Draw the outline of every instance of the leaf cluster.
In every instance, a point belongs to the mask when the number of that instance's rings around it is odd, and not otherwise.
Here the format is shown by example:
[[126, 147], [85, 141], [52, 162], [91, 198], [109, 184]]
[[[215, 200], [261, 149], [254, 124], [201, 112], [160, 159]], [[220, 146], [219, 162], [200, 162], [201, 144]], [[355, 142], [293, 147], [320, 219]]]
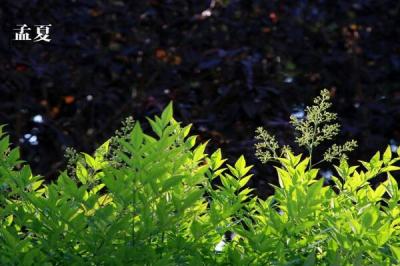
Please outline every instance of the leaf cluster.
[[[206, 143], [196, 143], [196, 136], [190, 136], [191, 125], [183, 126], [173, 118], [173, 111], [170, 103], [161, 115], [148, 120], [152, 130], [149, 134], [144, 132], [140, 123], [136, 121], [128, 134], [116, 138], [118, 145], [115, 151], [108, 140], [93, 154], [81, 154], [75, 165], [76, 178], [71, 177], [66, 171], [61, 173], [56, 181], [46, 185], [40, 176], [33, 175], [28, 166], [20, 160], [17, 148], [11, 149], [8, 137], [0, 131], [0, 258], [2, 265], [398, 265], [400, 261], [400, 194], [394, 173], [399, 170], [400, 150], [394, 155], [389, 146], [382, 155], [378, 152], [368, 161], [362, 161], [356, 166], [351, 166], [342, 158], [332, 179], [334, 186], [324, 186], [324, 179], [318, 176], [318, 169], [309, 166], [311, 158], [293, 154], [287, 147], [282, 154], [273, 154], [279, 164], [276, 168], [279, 182], [274, 194], [264, 200], [257, 198], [247, 186], [252, 176], [243, 155], [232, 165], [226, 163], [220, 150], [206, 154]], [[383, 175], [387, 178], [378, 187], [372, 187], [369, 181]], [[122, 163], [115, 164], [107, 154], [115, 154]], [[229, 240], [224, 236], [227, 231], [233, 233]]]
[[[2, 136], [0, 143], [1, 164], [0, 168], [2, 191], [0, 202], [0, 260], [3, 265], [173, 265], [206, 263], [215, 265], [220, 259], [214, 249], [227, 231], [231, 230], [237, 219], [255, 199], [249, 199], [251, 189], [244, 187], [251, 177], [248, 173], [250, 169], [242, 156], [233, 166], [224, 163], [220, 149], [209, 155], [205, 153], [207, 143], [196, 144], [196, 136], [189, 136], [191, 125], [183, 127], [173, 119], [172, 103], [161, 115], [149, 120], [153, 133], [145, 134], [139, 122], [134, 122], [133, 127], [103, 144], [93, 155], [71, 152], [70, 161], [74, 163], [74, 172], [72, 176], [65, 170], [54, 183], [44, 184], [41, 177], [32, 175], [30, 169], [19, 160], [18, 149], [9, 150], [8, 137]], [[215, 187], [211, 182], [220, 179], [220, 185]]]

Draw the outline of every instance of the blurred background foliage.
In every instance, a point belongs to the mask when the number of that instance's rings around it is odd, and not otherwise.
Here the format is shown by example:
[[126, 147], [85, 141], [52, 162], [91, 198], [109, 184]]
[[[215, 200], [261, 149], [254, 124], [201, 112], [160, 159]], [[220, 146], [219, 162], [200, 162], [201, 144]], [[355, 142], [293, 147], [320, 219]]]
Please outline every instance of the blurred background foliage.
[[[201, 140], [211, 139], [211, 148], [222, 147], [226, 157], [233, 158], [243, 153], [257, 166], [252, 170], [258, 174], [251, 184], [262, 196], [270, 193], [269, 183], [276, 183], [272, 168], [261, 167], [254, 157], [254, 130], [259, 126], [264, 126], [277, 135], [281, 144], [292, 144], [293, 136], [289, 123], [290, 113], [302, 118], [304, 108], [322, 88], [329, 89], [342, 126], [339, 144], [349, 137], [359, 140], [359, 148], [349, 157], [366, 160], [378, 149], [383, 149], [388, 143], [395, 149], [400, 141], [400, 27], [400, 1], [373, 0], [343, 1], [312, 0], [284, 1], [240, 0], [221, 1], [199, 0], [137, 0], [133, 1], [105, 0], [69, 0], [61, 1], [27, 0], [2, 0], [0, 6], [1, 35], [0, 40], [0, 123], [6, 123], [14, 143], [22, 146], [22, 157], [32, 165], [34, 172], [52, 180], [65, 165], [64, 150], [70, 146], [80, 151], [91, 152], [114, 133], [124, 118], [131, 115], [138, 120], [160, 112], [170, 100], [174, 100], [176, 117], [186, 124], [192, 123]], [[50, 43], [12, 41], [15, 26], [23, 23], [31, 25], [52, 23]]]

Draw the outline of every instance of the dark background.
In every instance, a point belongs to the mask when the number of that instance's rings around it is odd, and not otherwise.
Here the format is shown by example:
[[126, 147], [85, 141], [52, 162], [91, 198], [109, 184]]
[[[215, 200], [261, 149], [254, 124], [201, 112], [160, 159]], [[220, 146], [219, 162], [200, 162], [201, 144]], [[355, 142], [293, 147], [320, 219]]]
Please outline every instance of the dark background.
[[[334, 110], [339, 113], [343, 131], [337, 142], [352, 138], [359, 140], [359, 148], [350, 157], [367, 160], [377, 150], [391, 143], [394, 149], [400, 141], [400, 1], [370, 0], [350, 1], [346, 0], [328, 1], [282, 1], [232, 0], [226, 3], [192, 0], [78, 1], [2, 0], [0, 4], [1, 37], [0, 42], [0, 123], [6, 125], [14, 143], [21, 146], [23, 158], [30, 163], [35, 173], [54, 178], [65, 165], [63, 154], [66, 147], [70, 146], [84, 152], [92, 152], [100, 144], [111, 136], [125, 117], [132, 115], [137, 121], [159, 113], [169, 101], [174, 100], [176, 118], [186, 124], [194, 122], [194, 131], [203, 140], [211, 139], [210, 151], [220, 146], [225, 156], [232, 160], [243, 154], [256, 166], [253, 171], [257, 174], [251, 185], [264, 195], [270, 193], [269, 182], [276, 183], [272, 167], [262, 167], [254, 157], [253, 140], [255, 127], [263, 126], [275, 133], [282, 144], [291, 144], [293, 137], [288, 121], [289, 115], [298, 112], [324, 88], [328, 88], [333, 96]], [[16, 24], [28, 24], [33, 29], [35, 24], [52, 24], [50, 31], [51, 42], [13, 41]], [[32, 119], [42, 117], [43, 121]]]

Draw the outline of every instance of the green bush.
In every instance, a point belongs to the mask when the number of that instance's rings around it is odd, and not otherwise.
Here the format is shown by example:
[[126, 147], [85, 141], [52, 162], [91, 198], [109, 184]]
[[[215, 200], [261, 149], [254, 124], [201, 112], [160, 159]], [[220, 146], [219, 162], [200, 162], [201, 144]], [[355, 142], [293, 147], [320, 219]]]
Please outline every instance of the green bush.
[[[40, 177], [32, 174], [28, 166], [20, 161], [18, 149], [10, 149], [9, 139], [0, 129], [0, 265], [394, 265], [400, 263], [400, 214], [398, 185], [392, 173], [400, 169], [395, 163], [400, 160], [399, 153], [395, 157], [388, 146], [382, 157], [379, 152], [368, 162], [361, 162], [361, 166], [349, 166], [345, 158], [336, 154], [341, 163], [336, 167], [337, 175], [332, 177], [335, 186], [324, 186], [324, 180], [311, 162], [311, 150], [309, 156], [295, 155], [285, 146], [281, 153], [269, 151], [269, 159], [275, 160], [280, 186], [275, 188], [275, 194], [264, 200], [257, 198], [246, 185], [251, 177], [244, 158], [240, 157], [233, 165], [226, 164], [219, 149], [210, 155], [205, 154], [206, 143], [196, 145], [196, 136], [189, 136], [190, 125], [185, 127], [173, 119], [171, 103], [158, 118], [148, 119], [153, 132], [149, 134], [144, 133], [139, 122], [128, 122], [124, 129], [104, 144], [92, 155], [71, 153], [69, 170], [62, 172], [56, 181], [48, 184]], [[382, 175], [387, 179], [373, 189], [368, 181]], [[232, 231], [231, 238], [225, 235]], [[268, 148], [261, 144], [260, 149]]]

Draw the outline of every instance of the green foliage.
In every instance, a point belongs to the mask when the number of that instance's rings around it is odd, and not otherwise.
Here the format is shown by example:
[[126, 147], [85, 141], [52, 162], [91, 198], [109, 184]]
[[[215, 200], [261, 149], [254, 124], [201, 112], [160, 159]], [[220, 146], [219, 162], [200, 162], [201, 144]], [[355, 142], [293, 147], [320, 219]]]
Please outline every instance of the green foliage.
[[[1, 158], [0, 176], [2, 192], [0, 200], [0, 260], [2, 265], [148, 265], [215, 264], [221, 258], [214, 250], [226, 231], [231, 230], [236, 218], [246, 212], [245, 201], [249, 200], [250, 189], [242, 189], [251, 177], [246, 173], [250, 170], [242, 156], [233, 166], [225, 164], [219, 149], [210, 156], [205, 153], [206, 144], [196, 144], [196, 136], [189, 136], [190, 126], [183, 127], [173, 119], [172, 103], [161, 115], [149, 120], [154, 134], [144, 134], [139, 122], [129, 121], [129, 130], [123, 129], [120, 134], [105, 143], [92, 155], [69, 151], [70, 162], [75, 164], [73, 173], [62, 172], [55, 182], [43, 185], [43, 179], [32, 175], [28, 167], [19, 160], [18, 148], [10, 151], [8, 137], [1, 134], [0, 150]], [[221, 178], [222, 184], [217, 187], [211, 186], [211, 180]]]
[[[191, 125], [183, 126], [173, 118], [172, 103], [160, 115], [148, 120], [153, 132], [149, 134], [144, 132], [140, 123], [131, 121], [129, 130], [108, 140], [92, 154], [78, 154], [71, 152], [70, 161], [74, 173], [62, 172], [54, 183], [45, 184], [42, 178], [34, 175], [20, 159], [18, 149], [11, 149], [8, 137], [0, 131], [0, 259], [2, 265], [398, 265], [400, 261], [400, 194], [394, 174], [400, 169], [396, 164], [400, 159], [399, 154], [393, 154], [389, 146], [383, 154], [378, 153], [369, 161], [351, 167], [343, 157], [336, 167], [337, 174], [331, 178], [335, 186], [325, 186], [316, 169], [310, 166], [310, 158], [293, 154], [288, 147], [272, 150], [270, 157], [278, 163], [276, 167], [279, 185], [275, 187], [275, 194], [263, 200], [251, 194], [252, 190], [246, 186], [252, 175], [243, 155], [232, 165], [226, 163], [220, 150], [206, 154], [206, 143], [196, 143], [196, 137], [189, 134]], [[382, 174], [387, 179], [374, 188], [369, 182]], [[227, 232], [234, 232], [229, 242], [223, 235]], [[260, 137], [273, 143], [274, 139], [265, 135]]]
[[[280, 166], [276, 168], [279, 180], [279, 187], [275, 187], [275, 194], [264, 201], [260, 200], [252, 217], [251, 230], [246, 230], [244, 227], [238, 230], [243, 238], [243, 246], [246, 254], [254, 259], [257, 265], [398, 265], [399, 259], [396, 254], [400, 241], [400, 219], [399, 194], [396, 180], [392, 177], [392, 172], [400, 170], [400, 167], [394, 165], [400, 158], [391, 159], [391, 151], [389, 146], [382, 158], [379, 153], [368, 162], [363, 162], [364, 170], [357, 170], [360, 166], [349, 166], [344, 158], [336, 168], [338, 175], [332, 177], [335, 187], [323, 186], [324, 179], [318, 177], [318, 169], [308, 169], [310, 157], [302, 159], [301, 155], [296, 156], [287, 151], [286, 157], [279, 158]], [[386, 174], [386, 180], [374, 189], [369, 184], [370, 180], [381, 175]]]

